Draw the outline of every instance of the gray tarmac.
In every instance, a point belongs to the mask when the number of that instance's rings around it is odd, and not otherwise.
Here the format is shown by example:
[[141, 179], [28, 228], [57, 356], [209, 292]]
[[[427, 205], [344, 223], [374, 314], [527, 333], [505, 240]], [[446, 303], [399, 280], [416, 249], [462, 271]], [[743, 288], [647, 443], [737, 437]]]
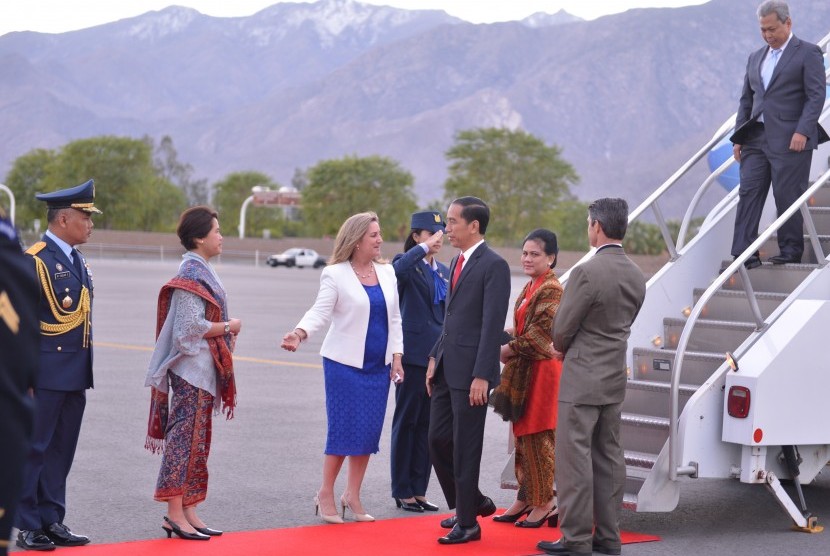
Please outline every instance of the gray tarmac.
[[[214, 419], [208, 496], [199, 513], [210, 526], [230, 531], [293, 527], [318, 524], [312, 498], [319, 485], [326, 427], [322, 367], [318, 352], [322, 336], [313, 338], [293, 354], [279, 349], [279, 341], [315, 300], [320, 270], [276, 268], [221, 264], [216, 266], [228, 292], [230, 314], [244, 322], [235, 351], [238, 404], [234, 420]], [[160, 537], [165, 505], [151, 499], [161, 458], [144, 450], [150, 391], [142, 385], [154, 340], [156, 296], [161, 285], [175, 273], [178, 263], [89, 257], [95, 288], [93, 321], [95, 389], [88, 391], [87, 408], [74, 466], [69, 478], [67, 523], [74, 531], [89, 535], [96, 544]], [[684, 483], [679, 508], [668, 514], [622, 513], [623, 529], [661, 536], [662, 542], [625, 545], [624, 555], [787, 555], [830, 554], [830, 530], [821, 534], [792, 533], [789, 519], [763, 487], [731, 481], [690, 480]], [[362, 492], [364, 507], [379, 520], [414, 516], [396, 509], [390, 493], [389, 446], [394, 397], [391, 390], [379, 453], [371, 457]], [[509, 506], [516, 491], [499, 489], [499, 479], [506, 457], [508, 428], [495, 413], [488, 415], [480, 487], [501, 507]], [[822, 524], [830, 521], [830, 467], [812, 484], [804, 487], [808, 506]], [[433, 476], [427, 496], [446, 512], [447, 505]], [[525, 282], [523, 276], [513, 276], [514, 297]], [[539, 539], [551, 539], [550, 529], [539, 529]], [[346, 480], [339, 478], [336, 492], [342, 492]], [[431, 534], [442, 534], [437, 526]]]

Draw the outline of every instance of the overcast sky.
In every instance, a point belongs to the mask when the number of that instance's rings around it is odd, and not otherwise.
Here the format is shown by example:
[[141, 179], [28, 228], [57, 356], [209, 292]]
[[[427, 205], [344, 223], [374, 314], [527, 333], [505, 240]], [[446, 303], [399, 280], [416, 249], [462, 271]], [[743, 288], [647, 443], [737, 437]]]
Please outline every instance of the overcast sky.
[[[93, 26], [135, 16], [172, 5], [179, 5], [191, 7], [206, 15], [224, 17], [247, 16], [279, 2], [274, 0], [26, 0], [0, 0], [0, 35], [13, 31], [35, 31], [49, 33], [59, 33]], [[635, 7], [673, 7], [706, 3], [707, 0], [359, 0], [364, 3], [399, 7], [409, 9], [441, 9], [452, 15], [474, 23], [485, 23], [522, 19], [536, 12], [554, 13], [561, 9], [585, 19], [592, 19], [608, 14], [621, 12]]]

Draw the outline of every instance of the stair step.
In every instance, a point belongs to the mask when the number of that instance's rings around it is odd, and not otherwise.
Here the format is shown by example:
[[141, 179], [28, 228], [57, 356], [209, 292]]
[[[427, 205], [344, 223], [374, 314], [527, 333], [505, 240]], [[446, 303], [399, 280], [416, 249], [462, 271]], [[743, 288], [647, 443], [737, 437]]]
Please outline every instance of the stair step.
[[[694, 351], [717, 352], [723, 353], [727, 351], [732, 351], [742, 343], [755, 329], [755, 324], [750, 322], [698, 319], [687, 344], [687, 349]], [[686, 324], [686, 319], [664, 318], [664, 346], [671, 349], [676, 349], [681, 334]]]
[[811, 197], [808, 201], [808, 206], [812, 208], [817, 207], [825, 207], [830, 206], [830, 183], [827, 183], [817, 191]]
[[[762, 260], [766, 260], [771, 256], [779, 255], [779, 249], [777, 241], [777, 235], [773, 235], [763, 244], [759, 250]], [[812, 264], [816, 263], [817, 259], [814, 252], [809, 235], [804, 235], [804, 252], [802, 258], [802, 263]], [[819, 235], [818, 237], [823, 253], [822, 259], [824, 259], [830, 251], [830, 235]]]
[[830, 234], [830, 207], [824, 206], [811, 206], [809, 210], [818, 234], [825, 235]]
[[656, 462], [658, 456], [655, 454], [639, 452], [636, 452], [625, 450], [625, 462], [628, 467], [632, 467], [649, 470], [653, 468]]
[[[754, 321], [754, 317], [745, 291], [727, 290], [723, 289], [716, 292], [703, 309], [701, 313], [701, 318], [712, 320], [748, 321]], [[766, 292], [755, 291], [755, 296], [761, 313], [764, 318], [768, 317], [787, 297], [786, 293]], [[695, 288], [693, 297], [695, 305], [706, 290], [702, 288]]]
[[622, 506], [627, 509], [636, 511], [638, 500], [638, 495], [645, 481], [645, 477], [637, 477], [627, 476], [624, 485], [623, 493], [624, 491]]
[[[676, 354], [676, 350], [672, 349], [640, 348], [634, 348], [633, 353], [635, 374], [633, 379], [661, 382], [671, 382], [671, 372]], [[687, 351], [684, 357], [684, 368], [682, 372], [681, 379], [684, 384], [701, 385], [724, 363], [725, 357], [723, 352], [707, 352]]]
[[645, 453], [659, 453], [668, 438], [669, 424], [668, 418], [623, 412], [620, 432], [622, 444], [629, 451]]
[[626, 492], [623, 497], [622, 508], [632, 511], [637, 511], [638, 497], [636, 494]]
[[[664, 382], [640, 380], [628, 380], [626, 394], [623, 404], [623, 411], [632, 414], [650, 415], [668, 418], [670, 413], [670, 383]], [[698, 387], [693, 385], [681, 384], [679, 388], [679, 400], [681, 412], [687, 401], [696, 391]]]
[[[775, 265], [765, 262], [760, 266], [748, 271], [752, 286], [755, 291], [762, 292], [790, 293], [818, 266], [813, 264], [793, 264]], [[724, 283], [724, 290], [744, 290], [740, 274], [736, 272]]]

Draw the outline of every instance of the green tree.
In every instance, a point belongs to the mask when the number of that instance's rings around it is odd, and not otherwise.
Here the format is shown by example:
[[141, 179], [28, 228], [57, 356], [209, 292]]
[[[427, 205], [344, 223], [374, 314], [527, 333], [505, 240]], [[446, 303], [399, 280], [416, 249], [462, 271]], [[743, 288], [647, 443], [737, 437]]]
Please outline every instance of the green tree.
[[[220, 216], [221, 225], [225, 235], [237, 235], [240, 218], [240, 210], [244, 202], [252, 193], [252, 188], [260, 186], [272, 189], [278, 189], [279, 185], [266, 175], [259, 172], [237, 172], [228, 175], [221, 181], [214, 184], [214, 205]], [[252, 204], [247, 208], [245, 232], [246, 237], [255, 237], [260, 235], [264, 229], [270, 230], [272, 237], [279, 237], [283, 235], [282, 225], [283, 217], [283, 212], [280, 207], [258, 206]]]
[[56, 164], [57, 154], [54, 150], [36, 149], [17, 158], [14, 162], [5, 182], [15, 195], [16, 207], [16, 224], [22, 229], [31, 229], [34, 219], [41, 219], [45, 228], [45, 215], [43, 203], [34, 198], [36, 194], [44, 191], [41, 186], [49, 170], [50, 165]]
[[154, 153], [154, 162], [157, 174], [182, 190], [189, 206], [208, 204], [209, 192], [206, 179], [193, 180], [193, 168], [190, 164], [181, 162], [178, 158], [178, 153], [170, 136], [164, 135], [157, 147], [152, 138], [145, 136], [143, 140], [149, 144]]
[[548, 223], [538, 227], [547, 227], [556, 233], [560, 250], [586, 252], [590, 249], [587, 233], [587, 210], [588, 204], [577, 200], [565, 200], [555, 205], [549, 212]]
[[[158, 174], [153, 163], [151, 147], [144, 141], [125, 137], [101, 136], [70, 142], [53, 154], [49, 151], [33, 151], [15, 161], [10, 177], [19, 198], [25, 197], [27, 206], [41, 217], [45, 216], [45, 207], [36, 201], [31, 206], [32, 191], [48, 192], [76, 185], [93, 178], [96, 184], [96, 204], [104, 213], [95, 217], [96, 226], [105, 229], [160, 231], [174, 231], [179, 214], [186, 205], [185, 197], [175, 186]], [[29, 224], [21, 221], [21, 225], [25, 227]]]
[[374, 156], [364, 157], [348, 156], [341, 159], [323, 161], [308, 170], [308, 184], [302, 191], [302, 213], [309, 230], [313, 230], [314, 235], [334, 235], [346, 218], [353, 214], [372, 210], [378, 214], [384, 235], [390, 239], [403, 239], [408, 231], [411, 213], [417, 209], [413, 187], [413, 176], [395, 161], [386, 157]]
[[59, 167], [60, 174], [47, 176], [46, 184], [52, 190], [66, 187], [66, 183], [81, 183], [92, 176], [96, 182], [96, 203], [104, 213], [96, 219], [96, 224], [106, 229], [157, 231], [174, 231], [180, 212], [187, 206], [184, 195], [168, 181], [157, 174], [153, 161], [151, 148], [144, 141], [125, 137], [104, 136], [74, 141], [61, 148]]
[[[665, 240], [657, 224], [639, 221], [635, 221], [629, 225], [624, 242], [627, 251], [635, 254], [658, 255], [667, 252]], [[686, 243], [690, 242], [694, 237], [702, 224], [704, 218], [697, 218], [691, 220], [686, 236]], [[666, 225], [675, 244], [677, 243], [681, 222], [677, 220], [667, 220]]]
[[561, 149], [556, 146], [547, 146], [541, 139], [521, 130], [513, 131], [502, 128], [479, 128], [459, 132], [455, 138], [455, 143], [445, 154], [450, 163], [449, 177], [445, 183], [445, 193], [447, 202], [459, 196], [473, 195], [484, 199], [491, 208], [493, 218], [487, 232], [488, 238], [504, 241], [515, 241], [543, 222], [547, 213], [560, 202], [572, 199], [570, 186], [577, 184], [579, 179], [573, 167], [561, 157]]

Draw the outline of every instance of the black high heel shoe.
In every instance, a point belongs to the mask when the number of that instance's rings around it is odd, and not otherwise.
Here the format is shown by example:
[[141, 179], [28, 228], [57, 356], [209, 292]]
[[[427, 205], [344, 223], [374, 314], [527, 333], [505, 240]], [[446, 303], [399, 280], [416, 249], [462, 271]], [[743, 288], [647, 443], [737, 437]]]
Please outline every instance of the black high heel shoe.
[[167, 538], [171, 538], [173, 534], [175, 534], [182, 539], [187, 540], [210, 540], [210, 536], [203, 534], [199, 532], [195, 533], [184, 532], [178, 525], [166, 516], [164, 516], [164, 520], [170, 527], [161, 526], [167, 534]]
[[548, 527], [556, 527], [558, 524], [558, 507], [554, 507], [541, 519], [537, 521], [530, 521], [526, 519], [522, 521], [518, 521], [513, 524], [517, 527], [524, 528], [539, 528], [547, 521]]
[[417, 501], [413, 502], [408, 502], [401, 499], [395, 498], [396, 506], [401, 509], [405, 511], [420, 513], [423, 513], [424, 509], [422, 507]]
[[426, 500], [421, 500], [416, 497], [416, 503], [425, 511], [430, 511], [435, 512], [439, 511], [439, 507], [437, 505], [433, 504]]
[[522, 510], [515, 514], [507, 514], [507, 513], [499, 515], [493, 517], [493, 521], [497, 522], [506, 523], [514, 523], [526, 515], [528, 515], [532, 511], [532, 507], [530, 505], [526, 505]]
[[215, 530], [208, 527], [198, 527], [194, 526], [194, 529], [198, 532], [204, 535], [211, 536], [221, 536], [224, 532], [220, 530]]

